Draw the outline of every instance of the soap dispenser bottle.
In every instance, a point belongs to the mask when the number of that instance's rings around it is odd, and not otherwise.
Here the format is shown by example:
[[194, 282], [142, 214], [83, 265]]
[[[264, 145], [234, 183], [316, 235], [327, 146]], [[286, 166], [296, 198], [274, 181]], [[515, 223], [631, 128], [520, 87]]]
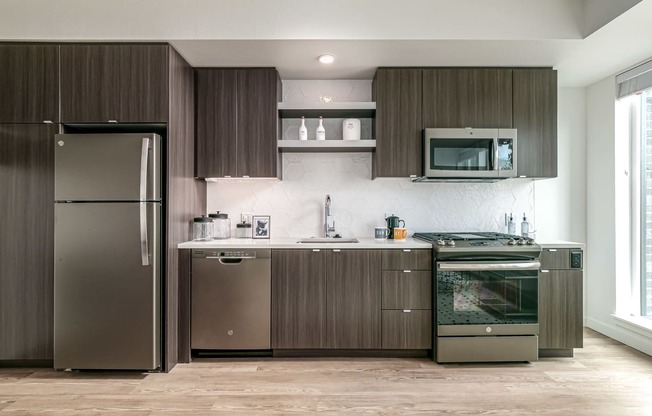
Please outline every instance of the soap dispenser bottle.
[[317, 127], [316, 134], [316, 139], [319, 140], [325, 140], [325, 129], [323, 125], [323, 119], [321, 115], [319, 118], [319, 126]]
[[511, 212], [509, 216], [508, 227], [508, 234], [513, 235], [517, 234], [516, 233], [515, 228], [516, 230], [516, 225], [512, 215]]
[[301, 125], [299, 129], [299, 140], [307, 140], [308, 136], [307, 128], [305, 125], [305, 118], [303, 115], [301, 118]]
[[529, 224], [525, 215], [525, 212], [523, 215], [523, 220], [521, 223], [521, 236], [524, 237], [528, 237], [529, 231]]

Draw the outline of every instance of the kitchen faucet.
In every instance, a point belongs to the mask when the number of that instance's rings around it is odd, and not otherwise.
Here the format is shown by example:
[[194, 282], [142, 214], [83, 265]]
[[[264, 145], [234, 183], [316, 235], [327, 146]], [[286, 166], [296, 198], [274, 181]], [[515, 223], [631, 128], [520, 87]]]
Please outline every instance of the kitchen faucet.
[[331, 214], [331, 198], [327, 193], [325, 201], [325, 216], [324, 231], [325, 237], [332, 237], [335, 232], [335, 223], [333, 218]]

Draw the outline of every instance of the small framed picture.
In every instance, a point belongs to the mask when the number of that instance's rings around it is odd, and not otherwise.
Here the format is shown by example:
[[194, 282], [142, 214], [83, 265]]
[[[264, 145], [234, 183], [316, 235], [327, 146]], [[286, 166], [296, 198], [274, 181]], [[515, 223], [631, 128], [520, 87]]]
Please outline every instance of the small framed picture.
[[270, 239], [270, 216], [256, 216], [254, 215], [252, 219], [253, 233], [253, 239]]

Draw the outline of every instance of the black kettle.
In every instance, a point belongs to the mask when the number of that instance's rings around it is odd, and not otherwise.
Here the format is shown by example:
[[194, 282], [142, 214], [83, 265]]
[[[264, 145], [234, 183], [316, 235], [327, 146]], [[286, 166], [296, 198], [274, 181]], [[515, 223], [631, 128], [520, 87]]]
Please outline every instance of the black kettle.
[[[394, 236], [394, 228], [398, 228], [405, 227], [405, 221], [400, 219], [399, 217], [392, 214], [392, 215], [385, 218], [387, 226], [388, 230], [389, 228], [389, 233], [388, 238], [393, 240]], [[400, 223], [404, 223], [401, 227]]]

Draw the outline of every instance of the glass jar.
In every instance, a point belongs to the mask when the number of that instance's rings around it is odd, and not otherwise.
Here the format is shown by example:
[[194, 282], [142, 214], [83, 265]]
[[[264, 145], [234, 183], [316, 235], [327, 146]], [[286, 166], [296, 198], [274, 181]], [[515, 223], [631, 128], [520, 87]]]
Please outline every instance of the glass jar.
[[192, 237], [194, 241], [211, 241], [213, 238], [213, 222], [211, 218], [208, 218], [202, 215], [201, 217], [197, 217], [193, 219]]
[[250, 223], [242, 222], [243, 223], [238, 223], [236, 226], [236, 238], [252, 238], [252, 226]]
[[227, 239], [231, 238], [231, 222], [226, 213], [218, 213], [216, 214], [210, 214], [213, 218], [213, 239]]

